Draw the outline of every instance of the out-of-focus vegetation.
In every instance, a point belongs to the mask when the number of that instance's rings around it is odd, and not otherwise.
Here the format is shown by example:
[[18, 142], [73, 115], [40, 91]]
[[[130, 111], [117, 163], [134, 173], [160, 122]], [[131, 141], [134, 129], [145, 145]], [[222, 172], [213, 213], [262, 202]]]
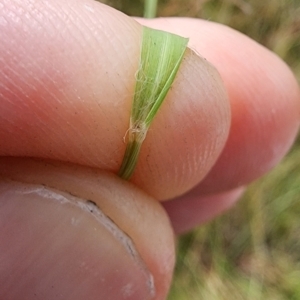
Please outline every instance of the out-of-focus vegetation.
[[[251, 185], [241, 201], [229, 212], [216, 220], [178, 239], [178, 259], [172, 288], [169, 296], [169, 300], [192, 300], [196, 299], [215, 300], [233, 300], [247, 299], [252, 300], [267, 299], [278, 300], [300, 300], [300, 138], [280, 165], [271, 172]], [[300, 83], [300, 0], [173, 0], [160, 0], [158, 8], [158, 16], [184, 16], [207, 19], [228, 25], [244, 33], [274, 51], [288, 63], [295, 73]], [[118, 9], [130, 15], [142, 16], [144, 2], [140, 0], [105, 0], [101, 1]]]

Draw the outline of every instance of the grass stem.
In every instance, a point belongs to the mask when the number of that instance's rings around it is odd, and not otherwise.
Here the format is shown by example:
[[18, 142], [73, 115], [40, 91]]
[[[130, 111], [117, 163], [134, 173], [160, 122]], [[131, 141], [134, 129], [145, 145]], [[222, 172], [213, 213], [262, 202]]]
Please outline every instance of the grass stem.
[[155, 18], [157, 13], [157, 0], [145, 0], [144, 15], [145, 18]]

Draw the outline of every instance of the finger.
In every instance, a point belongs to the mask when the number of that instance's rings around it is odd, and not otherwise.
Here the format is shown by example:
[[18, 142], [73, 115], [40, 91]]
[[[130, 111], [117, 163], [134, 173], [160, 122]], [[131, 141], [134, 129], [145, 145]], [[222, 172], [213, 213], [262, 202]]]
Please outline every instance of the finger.
[[[128, 128], [135, 83], [135, 75], [138, 69], [142, 31], [142, 27], [134, 20], [108, 7], [89, 0], [45, 1], [29, 1], [14, 0], [3, 2], [4, 6], [0, 13], [1, 21], [0, 68], [0, 155], [40, 157], [86, 165], [118, 173], [125, 150], [124, 137]], [[228, 136], [230, 117], [229, 105], [223, 85], [218, 74], [210, 64], [190, 51], [188, 51], [170, 92], [151, 126], [142, 148], [139, 161], [131, 181], [158, 199], [166, 199], [183, 193], [200, 181], [208, 172], [218, 157]]]
[[158, 202], [128, 183], [111, 174], [89, 168], [53, 162], [37, 161], [30, 159], [0, 158], [0, 183], [0, 299], [40, 299], [71, 299], [75, 300], [90, 299], [152, 299], [161, 300], [165, 299], [170, 283], [174, 262], [174, 247], [173, 234], [167, 216]]
[[171, 201], [164, 202], [163, 205], [167, 212], [169, 216], [176, 234], [180, 234], [185, 233], [193, 228], [209, 221], [223, 213], [234, 205], [241, 196], [243, 194], [244, 188], [237, 188], [237, 189], [217, 194], [200, 196], [196, 190], [194, 193], [191, 192], [186, 195], [176, 198]]
[[260, 176], [275, 166], [286, 153], [292, 144], [298, 131], [300, 116], [300, 94], [298, 85], [291, 71], [278, 57], [249, 38], [227, 27], [202, 20], [167, 18], [155, 20], [139, 20], [142, 24], [190, 37], [190, 46], [216, 66], [222, 77], [230, 99], [232, 117], [230, 134], [224, 150], [213, 168], [203, 182], [193, 191], [199, 194], [212, 193], [229, 190], [247, 183]]

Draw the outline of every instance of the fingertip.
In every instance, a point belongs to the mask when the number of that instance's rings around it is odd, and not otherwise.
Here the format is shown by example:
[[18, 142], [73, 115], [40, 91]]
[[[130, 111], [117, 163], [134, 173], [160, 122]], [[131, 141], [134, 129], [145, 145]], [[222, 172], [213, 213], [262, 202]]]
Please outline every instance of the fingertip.
[[[151, 274], [136, 257], [132, 259], [129, 251], [122, 244], [122, 239], [132, 251], [136, 250], [130, 245], [131, 241], [108, 220], [100, 214], [97, 215], [96, 210], [75, 197], [42, 186], [8, 182], [2, 182], [0, 187], [1, 211], [0, 250], [2, 263], [0, 270], [1, 285], [0, 290], [1, 299], [31, 299], [35, 298], [46, 299], [82, 299], [87, 297], [91, 299], [107, 298], [122, 299], [126, 286], [133, 299], [150, 299], [154, 294], [153, 279]], [[88, 209], [94, 215], [95, 219], [89, 217]], [[130, 285], [135, 284], [134, 290]], [[114, 239], [112, 228], [116, 237]]]
[[[279, 163], [293, 145], [299, 129], [300, 119], [300, 91], [296, 78], [286, 63], [275, 54], [242, 34], [228, 28], [213, 23], [212, 30], [224, 30], [223, 51], [228, 54], [223, 59], [216, 50], [207, 54], [219, 70], [227, 89], [232, 109], [232, 120], [230, 133], [225, 147], [217, 162], [210, 172], [197, 188], [202, 193], [212, 193], [229, 190], [249, 183], [269, 171]], [[231, 45], [234, 45], [233, 52]]]
[[[5, 10], [0, 12], [8, 20], [2, 29], [3, 41], [0, 46], [4, 54], [0, 59], [0, 93], [3, 99], [0, 103], [0, 155], [35, 157], [64, 161], [94, 167], [116, 173], [119, 171], [125, 150], [124, 137], [129, 126], [130, 114], [135, 83], [135, 75], [138, 70], [142, 36], [142, 27], [134, 20], [102, 4], [87, 0], [73, 1], [75, 0], [45, 2], [34, 0], [29, 7], [23, 2], [14, 0], [6, 3]], [[187, 55], [164, 103], [150, 128], [132, 181], [158, 199], [172, 198], [186, 191], [201, 180], [212, 166], [224, 146], [228, 133], [230, 120], [228, 99], [220, 77], [208, 62], [187, 50]], [[18, 42], [18, 47], [13, 43]]]
[[188, 49], [175, 80], [166, 98], [152, 124], [142, 148], [139, 162], [133, 176], [132, 181], [153, 196], [162, 200], [175, 197], [185, 192], [199, 182], [206, 175], [213, 165], [224, 147], [230, 129], [230, 108], [228, 98], [222, 81], [216, 69], [205, 59], [197, 54], [192, 49]]
[[204, 180], [195, 188], [200, 194], [213, 193], [230, 190], [248, 183], [272, 169], [288, 151], [296, 138], [300, 122], [300, 95], [298, 83], [289, 67], [275, 54], [243, 34], [223, 25], [198, 19], [170, 18], [164, 18], [155, 20], [138, 19], [140, 23], [190, 37], [190, 46], [194, 48], [217, 68], [221, 76], [228, 94], [231, 107], [231, 126], [229, 136], [223, 151], [216, 163]]
[[0, 254], [4, 263], [0, 269], [1, 286], [0, 291], [0, 299], [30, 299], [37, 297], [44, 299], [81, 299], [85, 298], [94, 299], [150, 299], [164, 300], [170, 286], [174, 264], [174, 237], [168, 218], [159, 203], [129, 183], [122, 180], [111, 174], [88, 168], [54, 162], [28, 159], [2, 158], [0, 174], [0, 240], [5, 242], [0, 243]]

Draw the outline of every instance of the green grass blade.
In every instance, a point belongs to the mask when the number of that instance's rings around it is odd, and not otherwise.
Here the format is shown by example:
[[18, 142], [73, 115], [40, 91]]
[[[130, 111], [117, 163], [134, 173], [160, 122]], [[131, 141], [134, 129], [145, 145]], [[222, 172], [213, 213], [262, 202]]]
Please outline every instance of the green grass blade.
[[188, 43], [188, 39], [169, 33], [144, 27], [143, 32], [143, 37], [139, 69], [137, 73], [135, 91], [131, 113], [130, 122], [130, 127], [128, 130], [128, 142], [122, 165], [118, 175], [125, 179], [129, 179], [133, 172], [137, 162], [139, 153], [142, 143], [146, 136], [149, 127], [165, 98], [174, 80], [184, 55]]

